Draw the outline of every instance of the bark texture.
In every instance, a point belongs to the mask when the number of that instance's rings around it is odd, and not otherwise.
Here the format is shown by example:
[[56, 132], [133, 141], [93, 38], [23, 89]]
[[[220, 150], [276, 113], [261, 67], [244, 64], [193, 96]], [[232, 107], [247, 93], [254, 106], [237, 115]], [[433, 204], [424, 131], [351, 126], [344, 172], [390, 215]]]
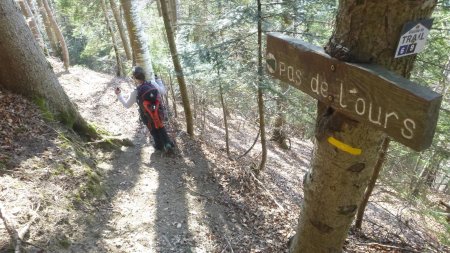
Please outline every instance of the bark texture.
[[[227, 110], [223, 95], [223, 90], [222, 85], [223, 84], [219, 83], [219, 87], [220, 99], [222, 107], [223, 115], [224, 119], [225, 135], [225, 141], [226, 147], [227, 157], [230, 158], [229, 139], [228, 123], [227, 118]], [[220, 78], [219, 79], [220, 81]]]
[[404, 77], [408, 78], [415, 62], [416, 56], [410, 56], [398, 58], [394, 58], [394, 55], [403, 25], [408, 22], [425, 18], [430, 17], [437, 0], [415, 0], [411, 1], [395, 0], [382, 0], [378, 1], [374, 0], [340, 0], [335, 30], [327, 46], [327, 52], [331, 55], [344, 61], [353, 62], [361, 62], [365, 63], [369, 62], [376, 63]]
[[105, 18], [107, 28], [110, 34], [112, 40], [113, 48], [115, 52], [117, 68], [116, 76], [123, 76], [124, 74], [122, 62], [118, 48], [116, 40], [113, 29], [111, 25], [109, 20], [108, 13], [105, 2], [105, 0], [100, 0], [100, 2]]
[[[170, 19], [171, 24], [175, 31], [177, 29], [178, 13], [179, 0], [169, 0], [165, 3], [167, 3], [167, 7], [170, 11], [169, 19]], [[160, 0], [158, 0], [157, 3], [157, 7], [159, 16], [162, 16], [162, 12], [161, 7]]]
[[47, 13], [43, 4], [43, 0], [37, 0], [38, 7], [43, 21], [46, 32], [53, 55], [60, 55], [60, 49], [59, 51], [57, 40], [52, 29], [50, 20], [49, 19]]
[[51, 65], [47, 62], [43, 53], [33, 38], [31, 31], [28, 28], [22, 15], [14, 3], [14, 0], [4, 0], [0, 2], [0, 50], [0, 77], [0, 86], [16, 93], [20, 94], [37, 102], [55, 115], [57, 119], [68, 125], [78, 132], [95, 138], [96, 134], [88, 126], [77, 110], [75, 106], [69, 99], [60, 85], [52, 69]]
[[174, 32], [170, 23], [170, 11], [168, 8], [166, 0], [160, 0], [160, 3], [166, 31], [169, 46], [172, 58], [173, 64], [175, 69], [178, 82], [184, 110], [186, 119], [187, 133], [192, 137], [194, 137], [194, 133], [193, 118], [190, 106], [189, 98], [186, 84], [184, 76], [182, 67], [179, 59], [176, 45], [175, 41]]
[[150, 80], [154, 79], [154, 74], [150, 55], [148, 46], [144, 37], [141, 21], [137, 8], [136, 0], [120, 0], [123, 8], [124, 14], [125, 19], [129, 34], [133, 57], [133, 65], [139, 66], [143, 68], [145, 73], [146, 79]]
[[25, 17], [26, 17], [28, 25], [30, 28], [34, 37], [38, 43], [41, 48], [45, 51], [46, 50], [40, 30], [36, 22], [33, 14], [29, 5], [28, 6], [28, 2], [24, 0], [23, 0], [18, 1], [18, 2]]
[[265, 169], [267, 158], [266, 132], [265, 127], [265, 110], [263, 92], [263, 80], [262, 82], [263, 75], [262, 52], [262, 20], [261, 1], [257, 0], [258, 18], [258, 26], [257, 24], [258, 30], [258, 92], [257, 93], [258, 99], [259, 125], [260, 129], [261, 147], [262, 151], [261, 160], [258, 169], [257, 174], [258, 174]]
[[177, 12], [178, 6], [178, 1], [176, 0], [167, 0], [168, 8], [170, 11], [170, 20], [172, 27], [174, 27], [176, 30], [178, 18]]
[[279, 146], [280, 148], [285, 149], [289, 149], [289, 147], [287, 143], [287, 139], [288, 139], [286, 131], [285, 132], [284, 127], [286, 124], [286, 118], [285, 109], [286, 109], [288, 105], [285, 97], [284, 96], [288, 89], [288, 85], [284, 83], [280, 83], [280, 85], [282, 89], [282, 94], [277, 95], [276, 100], [276, 106], [277, 114], [274, 121], [274, 125], [272, 133], [271, 140], [276, 142]]
[[70, 62], [68, 49], [63, 35], [58, 25], [49, 5], [47, 0], [41, 0], [43, 1], [43, 5], [45, 9], [51, 25], [53, 31], [54, 31], [60, 45], [60, 47], [62, 51], [63, 60], [65, 69], [68, 70], [70, 65]]
[[[311, 171], [304, 178], [304, 197], [296, 235], [290, 245], [290, 252], [342, 252], [342, 248], [350, 227], [367, 186], [377, 159], [377, 154], [384, 137], [382, 133], [375, 130], [366, 124], [354, 121], [319, 103], [316, 130], [316, 137], [311, 165]], [[332, 56], [341, 60], [356, 62], [371, 62], [379, 64], [404, 76], [408, 77], [416, 57], [410, 56], [394, 59], [394, 54], [403, 24], [409, 21], [421, 19], [429, 17], [436, 4], [435, 0], [408, 1], [394, 0], [340, 0], [335, 30], [326, 48], [327, 52]], [[327, 141], [330, 136], [348, 145], [362, 150], [361, 155], [353, 155], [336, 148]]]
[[431, 188], [432, 187], [437, 175], [438, 170], [439, 172], [440, 165], [444, 159], [444, 158], [440, 156], [438, 152], [435, 151], [430, 158], [427, 164], [422, 171], [415, 181], [412, 192], [413, 197], [418, 197], [420, 193], [426, 193], [425, 189], [427, 188]]
[[121, 39], [123, 47], [124, 47], [125, 53], [128, 60], [132, 60], [132, 52], [127, 34], [120, 15], [119, 9], [116, 3], [116, 0], [109, 0], [114, 17], [117, 24]]

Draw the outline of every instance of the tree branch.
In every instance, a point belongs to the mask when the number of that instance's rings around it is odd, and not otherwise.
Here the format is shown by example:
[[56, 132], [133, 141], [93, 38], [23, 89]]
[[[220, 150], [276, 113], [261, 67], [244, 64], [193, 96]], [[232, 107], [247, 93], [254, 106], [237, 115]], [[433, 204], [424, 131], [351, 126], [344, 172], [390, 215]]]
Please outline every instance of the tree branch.
[[243, 154], [237, 158], [235, 159], [238, 160], [245, 156], [246, 155], [252, 150], [256, 143], [259, 138], [260, 132], [259, 130], [258, 133], [251, 147]]
[[0, 217], [3, 221], [7, 231], [11, 238], [13, 247], [15, 253], [19, 253], [22, 252], [22, 245], [23, 239], [28, 232], [30, 228], [32, 223], [36, 220], [38, 216], [37, 213], [40, 207], [40, 203], [38, 203], [36, 208], [32, 209], [33, 215], [29, 222], [23, 227], [18, 231], [16, 228], [16, 225], [14, 221], [9, 218], [2, 204], [0, 202]]

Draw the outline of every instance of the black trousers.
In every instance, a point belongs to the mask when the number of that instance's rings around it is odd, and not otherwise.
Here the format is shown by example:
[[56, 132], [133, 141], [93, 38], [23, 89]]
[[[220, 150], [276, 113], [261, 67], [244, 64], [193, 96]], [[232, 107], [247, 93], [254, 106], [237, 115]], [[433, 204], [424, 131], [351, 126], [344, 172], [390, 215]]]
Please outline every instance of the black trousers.
[[154, 140], [155, 144], [155, 148], [158, 150], [162, 150], [165, 148], [170, 148], [174, 147], [174, 145], [172, 141], [170, 139], [164, 126], [163, 128], [155, 129], [157, 128], [150, 129], [150, 132]]
[[143, 113], [143, 110], [139, 109], [141, 110], [139, 110], [142, 122], [144, 123], [149, 130], [152, 136], [155, 143], [155, 149], [159, 150], [163, 150], [169, 148], [173, 148], [174, 144], [170, 139], [168, 135], [165, 127], [159, 128], [157, 129], [150, 116], [148, 113]]

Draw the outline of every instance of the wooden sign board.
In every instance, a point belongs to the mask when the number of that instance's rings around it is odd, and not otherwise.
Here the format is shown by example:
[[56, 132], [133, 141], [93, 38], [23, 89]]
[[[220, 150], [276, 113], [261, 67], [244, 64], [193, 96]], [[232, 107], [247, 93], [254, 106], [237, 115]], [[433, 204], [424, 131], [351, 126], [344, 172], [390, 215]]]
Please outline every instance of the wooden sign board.
[[371, 64], [358, 64], [342, 62], [329, 56], [320, 48], [299, 40], [277, 33], [268, 33], [267, 38], [266, 62], [267, 71], [270, 75], [295, 87], [313, 97], [329, 105], [346, 115], [358, 121], [366, 122], [383, 131], [397, 141], [418, 151], [428, 148], [431, 144], [437, 122], [442, 96], [424, 87], [418, 85], [404, 78], [377, 65]]

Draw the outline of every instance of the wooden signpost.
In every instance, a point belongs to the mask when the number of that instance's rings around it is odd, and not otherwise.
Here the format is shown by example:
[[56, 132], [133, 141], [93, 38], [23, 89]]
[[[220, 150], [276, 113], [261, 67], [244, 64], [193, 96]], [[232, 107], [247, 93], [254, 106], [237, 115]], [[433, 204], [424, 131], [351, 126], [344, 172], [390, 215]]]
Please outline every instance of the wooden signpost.
[[406, 79], [375, 64], [358, 64], [342, 62], [329, 56], [320, 48], [299, 40], [277, 33], [268, 33], [267, 38], [267, 48], [266, 52], [267, 72], [275, 78], [288, 83], [311, 96], [331, 106], [342, 113], [356, 120], [369, 123], [378, 129], [382, 130], [395, 140], [417, 151], [424, 150], [430, 146], [435, 132], [442, 96], [425, 87], [420, 86]]

